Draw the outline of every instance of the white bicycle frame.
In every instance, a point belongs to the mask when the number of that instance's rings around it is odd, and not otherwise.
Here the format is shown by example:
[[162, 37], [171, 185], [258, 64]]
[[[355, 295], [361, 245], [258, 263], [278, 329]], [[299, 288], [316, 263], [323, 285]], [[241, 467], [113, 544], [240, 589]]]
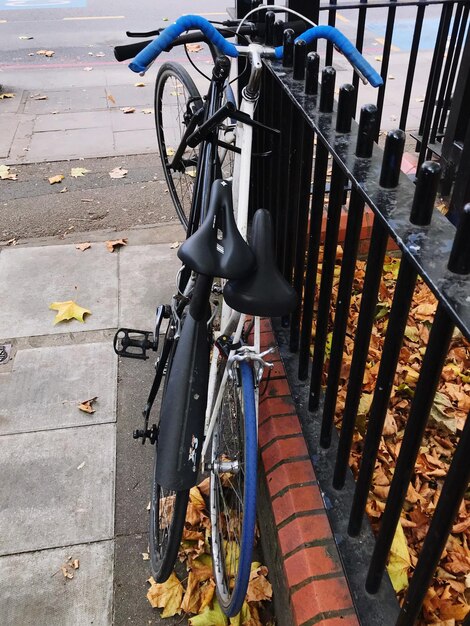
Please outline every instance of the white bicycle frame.
[[[235, 135], [236, 147], [241, 149], [240, 153], [235, 152], [235, 157], [232, 188], [235, 217], [238, 229], [246, 241], [247, 235], [249, 195], [251, 167], [253, 126], [238, 121]], [[215, 398], [217, 378], [217, 370], [218, 352], [215, 348], [212, 353], [208, 386], [208, 395], [204, 431], [205, 435], [201, 458], [201, 466], [204, 471], [206, 454], [217, 419], [222, 401], [231, 363], [231, 359], [237, 351], [231, 351], [227, 360], [222, 379]], [[230, 322], [239, 319], [232, 340], [234, 344], [239, 343], [247, 315], [235, 312], [224, 301], [222, 305], [221, 321], [220, 328], [222, 332], [226, 329]], [[269, 56], [273, 55], [273, 50], [256, 44], [251, 44], [247, 47], [237, 48], [244, 53], [248, 52], [253, 72], [261, 72], [261, 56]], [[254, 337], [253, 344], [249, 345], [245, 344], [244, 348], [255, 356], [260, 356], [260, 318], [254, 316]], [[258, 98], [247, 98], [244, 89], [240, 110], [253, 118]], [[258, 386], [255, 386], [256, 419], [258, 423]]]

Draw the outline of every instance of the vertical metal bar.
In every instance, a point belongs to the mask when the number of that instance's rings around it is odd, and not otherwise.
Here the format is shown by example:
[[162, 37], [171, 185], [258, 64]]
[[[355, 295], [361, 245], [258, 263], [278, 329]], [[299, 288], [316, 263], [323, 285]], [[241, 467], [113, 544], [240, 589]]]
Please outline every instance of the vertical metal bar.
[[436, 46], [431, 67], [430, 76], [424, 105], [422, 118], [420, 124], [419, 133], [421, 136], [419, 151], [418, 168], [424, 162], [429, 147], [427, 147], [433, 114], [437, 90], [439, 85], [442, 62], [444, 56], [448, 30], [451, 22], [453, 7], [451, 4], [444, 4], [442, 12], [436, 42]]
[[[369, 415], [368, 427], [364, 444], [360, 470], [356, 485], [350, 517], [348, 531], [351, 536], [359, 534], [372, 478], [389, 401], [405, 328], [416, 282], [417, 272], [407, 257], [402, 257], [388, 324], [372, 403]], [[415, 224], [424, 226], [430, 223], [440, 176], [440, 167], [437, 163], [426, 162], [420, 170], [411, 213], [410, 221]], [[335, 468], [334, 484], [336, 488], [343, 487], [346, 467]]]
[[318, 24], [318, 16], [319, 12], [320, 0], [287, 0], [287, 6], [300, 13], [314, 22]]
[[468, 414], [461, 437], [450, 466], [428, 531], [423, 545], [420, 552], [418, 563], [415, 570], [399, 617], [396, 626], [413, 626], [417, 621], [421, 607], [442, 553], [444, 549], [461, 501], [462, 501], [470, 479], [470, 465], [468, 461], [470, 454], [470, 414]]
[[[322, 420], [320, 443], [322, 447], [329, 447], [331, 438], [339, 380], [342, 362], [352, 285], [354, 276], [356, 258], [362, 221], [364, 202], [358, 192], [353, 189], [350, 199], [343, 257], [349, 261], [342, 265], [335, 314], [332, 344], [328, 374], [328, 381]], [[337, 116], [336, 131], [348, 133], [350, 130], [355, 92], [353, 85], [343, 85], [340, 89]]]
[[[470, 414], [469, 414], [450, 466], [428, 531], [426, 536], [410, 586], [397, 622], [397, 626], [413, 626], [417, 618], [433, 575], [443, 551], [460, 503], [466, 491], [470, 477], [470, 464], [468, 460], [470, 453]], [[453, 272], [466, 275], [470, 274], [470, 255], [468, 243], [470, 236], [470, 204], [465, 207], [454, 241], [448, 265], [448, 269]]]
[[423, 360], [420, 374], [412, 401], [403, 439], [380, 528], [371, 561], [366, 581], [366, 588], [369, 593], [376, 593], [380, 585], [386, 562], [400, 516], [430, 410], [432, 405], [442, 369], [452, 336], [454, 325], [446, 313], [444, 305], [440, 303], [437, 308], [426, 351]]
[[[332, 43], [328, 42], [326, 49], [325, 62], [325, 66], [331, 66], [333, 61], [333, 47]], [[335, 26], [336, 22], [336, 8], [328, 11], [328, 25]], [[337, 5], [337, 0], [330, 0], [330, 5]]]
[[[338, 234], [346, 177], [335, 160], [332, 169], [327, 221], [321, 278], [313, 358], [312, 365], [309, 404], [309, 409], [314, 410], [318, 408], [320, 397], [321, 382], [327, 337], [328, 333], [330, 306], [335, 265]], [[324, 443], [321, 438], [320, 443]]]
[[453, 55], [455, 52], [455, 44], [459, 30], [463, 7], [461, 5], [457, 5], [456, 12], [454, 17], [452, 30], [450, 40], [447, 47], [448, 51], [443, 71], [442, 72], [442, 79], [435, 107], [434, 118], [431, 128], [429, 142], [434, 143], [436, 138], [437, 130], [443, 105], [446, 88], [449, 77]]
[[389, 63], [393, 34], [396, 11], [396, 6], [392, 5], [396, 3], [396, 0], [390, 0], [391, 4], [388, 10], [384, 45], [382, 57], [381, 72], [381, 76], [383, 80], [383, 85], [379, 87], [377, 99], [378, 117], [377, 140], [378, 136], [380, 123], [382, 116], [385, 92], [387, 81]]
[[[377, 299], [388, 238], [387, 230], [378, 219], [374, 219], [367, 262], [366, 273], [364, 279], [363, 291], [357, 326], [344, 411], [343, 415], [335, 470], [337, 483], [341, 485], [340, 477], [344, 475], [347, 468], [357, 414], [362, 388], [362, 384], [376, 308]], [[386, 142], [387, 160], [385, 153], [382, 166], [381, 179], [385, 178], [385, 183], [393, 183], [397, 177], [395, 173], [386, 177], [383, 174], [384, 170], [399, 170], [401, 160], [398, 156], [403, 147], [404, 132], [396, 131], [388, 134]], [[366, 110], [370, 107], [363, 107], [364, 125], [375, 130], [373, 116]], [[369, 148], [362, 136], [363, 133], [359, 132], [358, 143], [362, 149]], [[401, 133], [401, 137], [395, 137], [395, 133]], [[371, 142], [369, 157], [372, 152]], [[369, 118], [373, 120], [371, 125]]]
[[283, 57], [282, 61], [283, 67], [289, 68], [293, 66], [295, 33], [292, 29], [285, 29], [283, 36]]
[[310, 214], [310, 225], [308, 243], [307, 265], [305, 283], [299, 359], [299, 370], [298, 375], [300, 380], [305, 380], [308, 375], [308, 368], [310, 352], [310, 344], [312, 332], [313, 310], [316, 291], [316, 287], [319, 251], [321, 238], [322, 218], [323, 220], [327, 171], [328, 163], [328, 152], [317, 136], [315, 150], [314, 173]]
[[[365, 28], [367, 10], [366, 6], [359, 8], [358, 14], [358, 18], [355, 47], [360, 52], [362, 52], [363, 48]], [[353, 71], [352, 83], [356, 91], [354, 110], [353, 115], [355, 116], [356, 111], [357, 101], [359, 86], [359, 77], [357, 73]], [[360, 4], [367, 5], [367, 0], [360, 0]]]
[[318, 91], [319, 60], [319, 55], [315, 52], [309, 52], [307, 56], [306, 62], [305, 83], [305, 95], [316, 95]]
[[418, 6], [415, 25], [409, 59], [408, 67], [403, 98], [403, 103], [400, 117], [399, 128], [405, 131], [409, 109], [410, 99], [412, 90], [417, 58], [418, 54], [424, 16], [426, 7], [423, 4], [422, 6]]
[[448, 111], [449, 111], [452, 99], [452, 95], [455, 79], [459, 65], [463, 41], [463, 40], [467, 27], [468, 18], [470, 10], [470, 6], [465, 6], [460, 29], [459, 36], [456, 43], [454, 51], [454, 57], [447, 84], [447, 89], [441, 114], [441, 118], [439, 123], [438, 132], [443, 134], [446, 123]]
[[[305, 255], [307, 242], [308, 213], [310, 197], [310, 185], [312, 165], [313, 147], [313, 133], [308, 124], [304, 120], [301, 127], [301, 155], [299, 171], [300, 175], [298, 183], [299, 187], [299, 191], [298, 222], [296, 231], [296, 240], [294, 248], [294, 276], [293, 285], [299, 297], [299, 302], [301, 301], [304, 278], [305, 266]], [[290, 350], [296, 352], [299, 347], [300, 325], [301, 308], [299, 305], [291, 316], [290, 335]]]
[[304, 40], [300, 40], [295, 43], [294, 48], [293, 75], [294, 80], [303, 80], [305, 76], [305, 67], [307, 50], [307, 46]]
[[288, 255], [289, 239], [288, 226], [290, 218], [289, 214], [291, 206], [289, 201], [288, 188], [290, 157], [294, 139], [292, 135], [292, 119], [295, 114], [294, 106], [286, 94], [283, 91], [283, 130], [281, 130], [281, 165], [278, 182], [278, 192], [280, 200], [280, 218], [282, 238], [282, 254], [279, 267], [285, 277], [289, 276], [289, 259]]

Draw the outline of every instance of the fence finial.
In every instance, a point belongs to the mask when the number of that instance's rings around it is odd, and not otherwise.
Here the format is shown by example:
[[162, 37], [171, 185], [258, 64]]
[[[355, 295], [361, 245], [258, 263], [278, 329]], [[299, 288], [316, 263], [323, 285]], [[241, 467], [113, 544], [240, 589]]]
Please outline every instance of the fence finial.
[[373, 147], [376, 130], [378, 115], [378, 110], [376, 105], [372, 104], [366, 104], [361, 109], [356, 148], [356, 156], [360, 158], [371, 158], [373, 151]]
[[410, 222], [415, 225], [426, 226], [430, 224], [440, 178], [441, 168], [437, 162], [429, 161], [425, 161], [422, 165], [419, 171], [413, 201], [410, 217]]
[[303, 80], [305, 75], [305, 66], [307, 50], [307, 45], [305, 41], [300, 39], [294, 43], [294, 61], [293, 76], [294, 80]]
[[267, 11], [265, 17], [265, 44], [268, 46], [274, 46], [274, 33], [275, 13], [272, 11]]
[[332, 112], [333, 108], [334, 96], [334, 92], [336, 72], [334, 68], [330, 66], [323, 68], [322, 75], [322, 79], [320, 99], [320, 103], [319, 107], [320, 111], [324, 113], [328, 113]]
[[308, 53], [306, 61], [305, 89], [305, 94], [310, 95], [317, 95], [318, 89], [319, 61], [319, 54], [313, 51]]
[[470, 247], [468, 243], [470, 239], [470, 202], [464, 206], [454, 240], [448, 264], [448, 269], [453, 273], [465, 275], [470, 273]]
[[349, 133], [351, 130], [351, 123], [354, 110], [355, 98], [355, 89], [353, 85], [349, 84], [345, 84], [340, 87], [339, 94], [337, 116], [336, 131], [340, 133]]
[[285, 29], [283, 35], [283, 67], [293, 67], [294, 49], [295, 34], [293, 29]]
[[404, 147], [406, 135], [404, 131], [397, 129], [388, 132], [386, 140], [379, 183], [381, 187], [390, 189], [396, 187], [399, 181], [401, 163]]

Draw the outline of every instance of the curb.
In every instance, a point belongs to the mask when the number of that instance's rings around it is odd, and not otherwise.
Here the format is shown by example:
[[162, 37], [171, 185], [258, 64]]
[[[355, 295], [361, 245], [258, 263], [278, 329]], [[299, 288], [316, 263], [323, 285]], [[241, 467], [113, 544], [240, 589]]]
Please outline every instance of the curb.
[[[324, 505], [321, 493], [302, 433], [300, 423], [280, 355], [277, 351], [271, 358], [274, 364], [269, 384], [260, 397], [259, 406], [259, 446], [262, 466], [261, 471], [265, 478], [267, 501], [270, 505], [274, 528], [274, 539], [278, 544], [269, 550], [281, 560], [273, 564], [277, 571], [281, 571], [290, 611], [291, 623], [296, 626], [312, 626], [316, 624], [324, 626], [360, 626]], [[261, 350], [277, 345], [270, 319], [264, 319], [261, 323]]]

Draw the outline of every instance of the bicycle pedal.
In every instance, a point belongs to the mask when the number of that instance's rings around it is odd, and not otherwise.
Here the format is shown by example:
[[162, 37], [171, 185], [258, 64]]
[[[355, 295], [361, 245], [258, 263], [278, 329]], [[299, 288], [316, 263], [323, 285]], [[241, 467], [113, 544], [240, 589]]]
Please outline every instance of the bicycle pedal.
[[148, 359], [147, 350], [156, 349], [155, 346], [154, 334], [150, 331], [146, 331], [124, 328], [119, 328], [115, 335], [113, 345], [115, 353], [119, 356], [129, 358], [144, 360]]

